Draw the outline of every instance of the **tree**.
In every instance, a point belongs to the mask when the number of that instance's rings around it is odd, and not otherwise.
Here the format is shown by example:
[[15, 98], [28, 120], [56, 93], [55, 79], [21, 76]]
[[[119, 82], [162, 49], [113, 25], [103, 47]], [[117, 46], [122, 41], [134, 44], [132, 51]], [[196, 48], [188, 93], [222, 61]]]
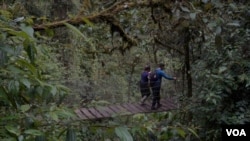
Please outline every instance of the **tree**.
[[[1, 35], [3, 44], [0, 52], [1, 60], [1, 88], [1, 95], [11, 94], [11, 97], [4, 97], [3, 106], [10, 105], [19, 110], [18, 115], [26, 115], [29, 110], [40, 111], [27, 104], [32, 97], [31, 93], [35, 91], [44, 97], [37, 97], [35, 103], [42, 105], [41, 109], [50, 109], [41, 103], [46, 101], [52, 111], [47, 112], [54, 121], [58, 121], [58, 116], [62, 109], [54, 104], [61, 102], [59, 88], [64, 92], [65, 88], [52, 85], [54, 81], [62, 82], [72, 89], [71, 94], [80, 94], [84, 105], [92, 105], [91, 100], [109, 99], [111, 103], [136, 100], [136, 84], [137, 78], [133, 77], [141, 71], [141, 66], [149, 62], [156, 64], [160, 62], [168, 63], [168, 71], [177, 75], [182, 79], [174, 85], [179, 89], [175, 89], [170, 85], [162, 89], [166, 92], [175, 92], [178, 97], [181, 106], [179, 111], [156, 115], [138, 115], [132, 118], [136, 121], [130, 123], [130, 129], [125, 127], [104, 125], [115, 134], [108, 133], [95, 126], [83, 124], [88, 130], [80, 135], [85, 137], [98, 131], [99, 135], [93, 135], [95, 139], [122, 137], [131, 133], [134, 138], [145, 138], [149, 134], [165, 140], [172, 139], [184, 139], [219, 140], [220, 123], [244, 123], [249, 122], [249, 74], [249, 51], [248, 47], [249, 39], [248, 35], [249, 25], [249, 1], [243, 1], [172, 1], [155, 0], [145, 1], [91, 1], [87, 0], [83, 1], [76, 0], [62, 2], [56, 1], [40, 2], [41, 6], [31, 1], [25, 1], [24, 5], [14, 1], [2, 2], [1, 19]], [[21, 132], [18, 127], [7, 126], [7, 131], [17, 137], [23, 137], [31, 131]], [[43, 129], [45, 133], [58, 127], [55, 134], [64, 133], [65, 124], [53, 125], [47, 128], [35, 127]], [[34, 136], [40, 135], [40, 130], [32, 131], [32, 136], [25, 137], [30, 139]], [[17, 23], [9, 22], [21, 17], [26, 15], [23, 21]], [[129, 125], [127, 121], [122, 122], [115, 118], [117, 124]], [[12, 110], [0, 112], [6, 117]], [[150, 122], [140, 119], [144, 116], [151, 118]], [[13, 123], [19, 123], [18, 117]], [[140, 126], [142, 122], [149, 126]], [[55, 101], [50, 99], [58, 96]], [[24, 125], [25, 129], [31, 128]], [[52, 134], [50, 138], [56, 138]], [[72, 124], [75, 128], [79, 126]], [[72, 101], [71, 96], [68, 102]], [[55, 7], [50, 12], [51, 7]], [[43, 55], [48, 52], [48, 56]], [[135, 125], [140, 125], [137, 129]], [[4, 119], [1, 123], [5, 123]]]

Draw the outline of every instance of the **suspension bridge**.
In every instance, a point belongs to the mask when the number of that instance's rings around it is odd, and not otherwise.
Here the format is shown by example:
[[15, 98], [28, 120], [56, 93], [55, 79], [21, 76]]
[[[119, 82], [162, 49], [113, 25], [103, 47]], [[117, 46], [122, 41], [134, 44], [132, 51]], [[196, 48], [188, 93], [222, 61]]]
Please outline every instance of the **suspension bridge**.
[[178, 108], [178, 105], [173, 98], [162, 98], [161, 101], [162, 106], [159, 108], [155, 110], [151, 110], [151, 102], [150, 100], [146, 101], [144, 105], [140, 105], [139, 103], [129, 103], [117, 104], [105, 106], [90, 107], [86, 108], [87, 107], [76, 109], [75, 111], [78, 116], [81, 120], [89, 120], [98, 119], [109, 118], [113, 117], [118, 116], [132, 115], [142, 113], [146, 113], [163, 112], [173, 110]]

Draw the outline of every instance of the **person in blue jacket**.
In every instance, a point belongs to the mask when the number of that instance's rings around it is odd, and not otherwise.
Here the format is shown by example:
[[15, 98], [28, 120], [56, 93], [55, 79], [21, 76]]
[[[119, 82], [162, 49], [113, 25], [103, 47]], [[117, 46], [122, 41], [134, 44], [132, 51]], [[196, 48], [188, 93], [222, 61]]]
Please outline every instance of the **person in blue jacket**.
[[155, 71], [157, 78], [157, 79], [153, 85], [152, 87], [151, 85], [152, 90], [152, 94], [153, 96], [151, 110], [155, 110], [160, 107], [161, 107], [160, 100], [160, 93], [162, 78], [164, 78], [170, 80], [176, 80], [176, 77], [172, 77], [165, 73], [164, 70], [165, 65], [162, 63], [160, 63], [158, 67]]
[[144, 105], [144, 103], [149, 96], [151, 92], [150, 90], [149, 83], [149, 78], [150, 66], [148, 65], [147, 64], [144, 68], [144, 70], [141, 74], [140, 84], [141, 100], [140, 104], [143, 105]]

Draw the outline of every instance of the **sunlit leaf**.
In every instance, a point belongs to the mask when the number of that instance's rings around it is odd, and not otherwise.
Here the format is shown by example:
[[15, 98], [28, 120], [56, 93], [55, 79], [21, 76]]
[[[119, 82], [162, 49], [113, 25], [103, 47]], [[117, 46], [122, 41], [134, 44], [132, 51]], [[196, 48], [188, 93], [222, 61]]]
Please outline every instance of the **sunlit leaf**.
[[55, 86], [51, 86], [51, 88], [50, 92], [51, 92], [53, 96], [55, 96], [57, 92], [57, 88]]
[[212, 29], [218, 25], [214, 22], [209, 22], [207, 25], [208, 27]]
[[20, 69], [14, 66], [10, 65], [6, 68], [10, 71], [10, 72], [15, 74], [22, 73], [24, 72]]
[[73, 33], [75, 33], [81, 36], [81, 37], [86, 38], [84, 34], [82, 34], [80, 30], [79, 30], [74, 26], [68, 23], [64, 23], [65, 25], [73, 31], [75, 32]]
[[221, 26], [217, 26], [216, 31], [216, 35], [217, 35], [221, 34], [222, 28], [221, 30]]
[[58, 115], [54, 112], [50, 112], [50, 114], [51, 118], [55, 121], [58, 121], [59, 120]]
[[185, 132], [183, 129], [179, 128], [176, 129], [178, 133], [181, 137], [185, 138], [186, 133]]
[[19, 81], [29, 89], [31, 85], [30, 81], [28, 79], [24, 78]]
[[20, 27], [22, 31], [23, 31], [31, 37], [33, 38], [34, 37], [33, 33], [34, 35], [34, 29], [33, 28], [29, 26], [26, 26], [23, 24], [22, 23]]
[[230, 3], [229, 6], [234, 10], [238, 10], [238, 8], [235, 3]]
[[27, 134], [35, 136], [39, 136], [44, 134], [40, 131], [35, 129], [27, 129], [29, 130], [25, 130], [24, 133]]
[[22, 112], [26, 112], [27, 111], [31, 108], [30, 105], [26, 104], [27, 105], [21, 105], [20, 109], [21, 109]]
[[30, 36], [26, 33], [23, 31], [17, 31], [10, 29], [5, 28], [9, 34], [16, 35], [14, 36], [20, 37], [26, 39], [30, 39]]
[[37, 87], [35, 92], [39, 94], [41, 97], [43, 93], [43, 87], [41, 86], [39, 86]]
[[213, 104], [217, 105], [215, 104], [217, 103], [215, 99], [212, 99]]
[[115, 130], [116, 135], [122, 140], [120, 141], [133, 141], [133, 139], [131, 135], [128, 131], [127, 128], [123, 127], [116, 127]]
[[190, 10], [186, 7], [181, 6], [181, 10], [185, 12], [190, 12]]
[[19, 88], [19, 82], [14, 80], [11, 80], [8, 84], [8, 90], [15, 93], [18, 92]]
[[84, 18], [81, 19], [86, 23], [86, 24], [90, 26], [94, 26], [94, 25], [89, 19], [84, 17]]
[[196, 13], [191, 13], [189, 14], [191, 19], [191, 20], [195, 20], [196, 18]]
[[240, 27], [240, 26], [239, 22], [234, 22], [232, 23], [227, 23], [228, 26], [231, 26]]
[[11, 126], [5, 126], [5, 129], [10, 133], [16, 136], [16, 137], [20, 135], [21, 133], [21, 132], [18, 128]]
[[200, 138], [196, 132], [192, 129], [191, 128], [187, 128], [190, 132], [198, 138]]
[[93, 103], [99, 104], [103, 105], [101, 104], [109, 104], [111, 103], [105, 100], [99, 100], [97, 101], [93, 101]]
[[219, 67], [219, 69], [218, 73], [222, 73], [226, 71], [227, 69], [227, 67], [223, 66], [221, 67]]
[[22, 59], [19, 59], [19, 61], [18, 59], [16, 63], [21, 66], [26, 68], [27, 69], [31, 72], [33, 73], [31, 74], [36, 74], [36, 68], [31, 64], [27, 61]]
[[1, 45], [1, 50], [3, 54], [7, 54], [6, 53], [13, 55], [15, 54], [15, 50], [11, 47], [8, 45]]
[[58, 115], [62, 116], [66, 118], [74, 117], [76, 116], [72, 113], [63, 109], [62, 109], [58, 111]]

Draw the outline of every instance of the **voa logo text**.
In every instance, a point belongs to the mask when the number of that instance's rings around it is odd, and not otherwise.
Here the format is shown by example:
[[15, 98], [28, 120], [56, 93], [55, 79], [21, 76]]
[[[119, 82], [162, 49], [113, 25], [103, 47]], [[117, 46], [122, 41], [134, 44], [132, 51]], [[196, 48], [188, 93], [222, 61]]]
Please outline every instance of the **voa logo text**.
[[244, 129], [239, 129], [241, 130], [237, 129], [226, 129], [226, 132], [228, 136], [246, 136], [246, 133]]

